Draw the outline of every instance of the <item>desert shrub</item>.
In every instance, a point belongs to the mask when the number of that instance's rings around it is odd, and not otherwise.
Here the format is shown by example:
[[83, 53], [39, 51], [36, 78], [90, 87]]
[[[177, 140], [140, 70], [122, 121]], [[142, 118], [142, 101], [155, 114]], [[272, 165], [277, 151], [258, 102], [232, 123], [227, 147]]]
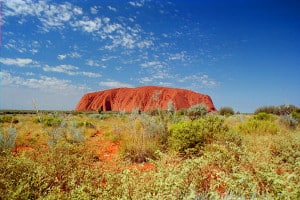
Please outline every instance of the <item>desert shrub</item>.
[[0, 123], [11, 123], [16, 124], [20, 121], [14, 116], [10, 115], [1, 115], [0, 118]]
[[288, 128], [295, 129], [298, 125], [298, 120], [295, 118], [294, 118], [292, 114], [288, 114], [290, 115], [284, 115], [280, 117], [280, 123], [284, 125]]
[[293, 105], [280, 105], [279, 107], [278, 105], [279, 113], [277, 114], [282, 115], [288, 115], [297, 110], [297, 107]]
[[238, 129], [241, 133], [246, 134], [274, 134], [278, 133], [279, 129], [279, 125], [272, 121], [259, 120], [255, 119], [251, 119], [239, 125]]
[[96, 128], [96, 127], [92, 122], [86, 121], [82, 121], [80, 122], [76, 123], [78, 122], [73, 122], [73, 126], [79, 128], [79, 127], [92, 128]]
[[234, 112], [233, 108], [229, 107], [222, 107], [219, 109], [219, 113], [220, 115], [229, 116], [234, 114]]
[[278, 106], [264, 106], [256, 109], [254, 113], [256, 114], [261, 112], [270, 113], [268, 114], [282, 115], [286, 115], [290, 114], [298, 109], [296, 106], [292, 105], [282, 105]]
[[176, 115], [183, 116], [183, 115], [187, 115], [187, 109], [180, 109], [176, 111]]
[[292, 116], [299, 122], [300, 122], [300, 108], [298, 109], [297, 110], [292, 112]]
[[48, 149], [41, 149], [40, 153], [34, 152], [30, 152], [16, 156], [12, 154], [8, 154], [5, 156], [0, 156], [0, 186], [1, 199], [91, 199], [97, 188], [103, 179], [103, 172], [98, 167], [96, 171], [91, 168], [91, 164], [93, 164], [93, 154], [86, 152], [85, 146], [75, 145], [71, 145], [67, 143], [61, 143], [54, 148]]
[[88, 117], [94, 119], [105, 120], [110, 118], [113, 117], [113, 114], [105, 112], [100, 113], [102, 114], [89, 114]]
[[54, 127], [59, 126], [62, 120], [57, 117], [58, 116], [47, 115], [45, 116], [39, 116], [32, 121], [35, 123], [41, 123], [46, 126], [49, 127]]
[[144, 113], [138, 116], [134, 115], [130, 116], [130, 121], [127, 128], [129, 132], [125, 131], [121, 133], [121, 154], [125, 159], [129, 159], [133, 162], [138, 162], [138, 163], [147, 161], [147, 159], [156, 159], [155, 152], [160, 149], [163, 149], [167, 140], [167, 118], [163, 115], [155, 116], [151, 116]]
[[208, 116], [197, 120], [191, 121], [184, 121], [177, 124], [172, 125], [170, 129], [170, 134], [168, 142], [171, 149], [176, 151], [184, 155], [190, 156], [191, 155], [199, 155], [202, 149], [205, 144], [210, 142], [218, 135], [223, 133], [227, 131], [227, 127], [224, 124], [224, 119], [213, 115]]
[[202, 103], [200, 104], [199, 104], [192, 106], [187, 110], [187, 114], [192, 120], [203, 117], [204, 116], [208, 113], [208, 109], [206, 105]]
[[273, 121], [277, 118], [272, 114], [271, 114], [263, 112], [260, 112], [258, 113], [253, 116], [253, 119], [258, 120], [264, 120]]
[[279, 111], [278, 107], [274, 106], [265, 106], [257, 108], [254, 112], [254, 114], [262, 113], [275, 114], [277, 115], [279, 112]]
[[157, 108], [158, 109], [153, 109], [148, 112], [149, 115], [154, 116], [161, 115], [159, 114], [163, 111], [161, 110]]
[[1, 129], [0, 132], [0, 153], [4, 152], [13, 148], [14, 148], [17, 136], [17, 132], [15, 127], [10, 126], [9, 128], [5, 129]]
[[59, 125], [61, 126], [54, 127], [49, 130], [50, 129], [46, 130], [46, 131], [49, 137], [48, 144], [51, 147], [55, 146], [58, 143], [62, 141], [64, 141], [70, 143], [81, 143], [85, 141], [85, 136], [84, 138], [83, 130], [75, 126], [71, 126], [71, 127], [66, 126], [64, 122], [63, 122]]

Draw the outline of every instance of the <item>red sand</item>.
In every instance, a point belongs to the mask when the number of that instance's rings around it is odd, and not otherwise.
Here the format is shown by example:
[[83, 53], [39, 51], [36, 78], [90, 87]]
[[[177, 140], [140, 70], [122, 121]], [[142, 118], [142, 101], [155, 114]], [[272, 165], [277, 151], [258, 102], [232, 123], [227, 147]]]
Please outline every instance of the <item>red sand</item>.
[[210, 96], [203, 94], [184, 89], [172, 88], [153, 86], [143, 86], [145, 87], [131, 88], [120, 88], [112, 89], [90, 93], [85, 94], [81, 99], [74, 110], [79, 111], [95, 111], [100, 109], [103, 111], [122, 111], [131, 112], [134, 108], [143, 111], [149, 111], [157, 108], [165, 110], [167, 109], [169, 102], [173, 102], [176, 110], [182, 109], [186, 109], [192, 106], [197, 104], [204, 103], [207, 107], [209, 111], [214, 111], [216, 110]]

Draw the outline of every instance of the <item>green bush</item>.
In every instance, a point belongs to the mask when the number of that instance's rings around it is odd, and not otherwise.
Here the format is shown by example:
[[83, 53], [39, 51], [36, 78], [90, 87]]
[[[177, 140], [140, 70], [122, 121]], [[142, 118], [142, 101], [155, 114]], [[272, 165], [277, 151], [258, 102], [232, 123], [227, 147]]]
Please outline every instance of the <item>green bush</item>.
[[234, 112], [233, 108], [229, 107], [221, 107], [219, 110], [219, 114], [225, 116], [229, 116], [234, 114]]
[[0, 118], [0, 123], [10, 123], [17, 124], [19, 121], [17, 118], [11, 115], [2, 115]]
[[34, 119], [33, 122], [36, 123], [41, 123], [46, 126], [49, 127], [55, 127], [60, 125], [62, 121], [62, 120], [56, 117], [50, 116], [46, 115], [48, 116], [42, 116]]
[[201, 152], [201, 150], [206, 143], [209, 143], [215, 139], [217, 135], [224, 134], [228, 129], [224, 124], [224, 119], [213, 115], [209, 115], [209, 116], [199, 119], [192, 121], [184, 121], [177, 124], [172, 125], [170, 129], [170, 135], [168, 140], [170, 149], [174, 150], [184, 155], [190, 156], [191, 155], [199, 155]]
[[203, 117], [208, 113], [208, 109], [206, 105], [202, 103], [200, 104], [199, 104], [192, 106], [187, 110], [187, 114], [192, 120]]
[[300, 122], [300, 109], [296, 109], [298, 110], [292, 112], [292, 116], [299, 122]]
[[246, 134], [274, 134], [278, 133], [279, 129], [279, 126], [275, 122], [262, 120], [252, 119], [250, 119], [244, 123], [240, 124], [238, 128], [241, 133]]
[[272, 114], [271, 114], [263, 112], [261, 112], [257, 113], [257, 114], [253, 116], [253, 119], [258, 120], [262, 120], [273, 121], [277, 118]]
[[264, 106], [256, 109], [254, 113], [257, 114], [261, 112], [270, 113], [268, 114], [283, 115], [288, 115], [295, 111], [296, 111], [300, 108], [295, 107], [297, 106], [291, 105], [282, 105], [278, 106]]

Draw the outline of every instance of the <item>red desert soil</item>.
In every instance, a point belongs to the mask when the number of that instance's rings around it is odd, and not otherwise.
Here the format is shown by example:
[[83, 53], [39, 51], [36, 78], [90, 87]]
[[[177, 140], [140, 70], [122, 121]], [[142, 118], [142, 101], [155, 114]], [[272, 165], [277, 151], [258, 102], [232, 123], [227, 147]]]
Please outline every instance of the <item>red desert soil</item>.
[[[103, 134], [101, 131], [97, 131], [97, 132], [93, 137], [88, 139], [87, 141], [87, 145], [90, 149], [96, 153], [97, 159], [101, 162], [105, 162], [110, 169], [115, 168], [118, 170], [118, 164], [117, 166], [118, 159], [119, 143], [113, 142], [108, 140], [104, 138]], [[150, 163], [135, 163], [137, 164], [132, 164], [127, 167], [130, 169], [137, 169], [143, 171], [145, 171], [150, 170], [155, 168], [155, 166]]]
[[214, 111], [216, 110], [210, 96], [203, 94], [184, 89], [163, 87], [155, 86], [143, 86], [145, 87], [129, 88], [119, 88], [89, 93], [85, 94], [78, 103], [75, 109], [77, 111], [94, 111], [98, 110], [107, 111], [123, 111], [130, 112], [134, 109], [138, 109], [142, 111], [147, 111], [152, 110], [158, 108], [165, 110], [167, 109], [169, 102], [173, 102], [176, 110], [185, 109], [197, 104], [204, 103], [207, 107], [209, 111]]

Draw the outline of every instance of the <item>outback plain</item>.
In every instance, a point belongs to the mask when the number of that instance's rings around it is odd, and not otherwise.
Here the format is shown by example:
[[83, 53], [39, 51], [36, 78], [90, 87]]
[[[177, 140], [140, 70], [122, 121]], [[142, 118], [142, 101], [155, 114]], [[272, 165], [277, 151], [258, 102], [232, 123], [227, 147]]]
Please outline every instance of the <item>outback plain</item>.
[[175, 110], [171, 108], [167, 110], [155, 109], [146, 113], [135, 109], [131, 112], [105, 112], [100, 110], [93, 112], [55, 111], [1, 111], [0, 160], [0, 187], [1, 199], [300, 199], [300, 132], [299, 125], [300, 115], [299, 108], [290, 105], [260, 107], [251, 114], [245, 114], [235, 113], [231, 107], [224, 107], [215, 112], [207, 112], [205, 105], [200, 104], [187, 109]]

